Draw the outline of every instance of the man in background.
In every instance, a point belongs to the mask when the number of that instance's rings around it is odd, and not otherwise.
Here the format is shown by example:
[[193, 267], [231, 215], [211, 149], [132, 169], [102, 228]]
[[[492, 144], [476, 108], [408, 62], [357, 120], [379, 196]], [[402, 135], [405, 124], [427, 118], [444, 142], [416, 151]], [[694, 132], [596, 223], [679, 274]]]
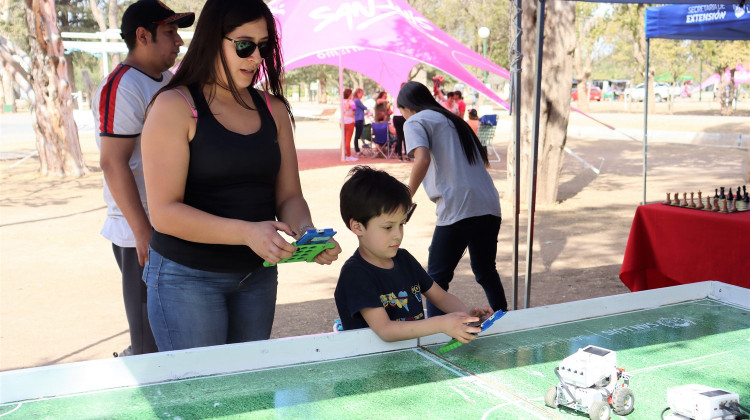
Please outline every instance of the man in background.
[[95, 135], [100, 151], [100, 163], [104, 176], [104, 199], [107, 205], [107, 218], [101, 231], [102, 235], [112, 242], [115, 258], [121, 271], [124, 303], [130, 331], [131, 345], [118, 356], [142, 354], [158, 351], [148, 321], [145, 283], [141, 280], [144, 263], [148, 260], [148, 250], [152, 227], [149, 221], [140, 145], [140, 136], [145, 118], [147, 106], [156, 92], [170, 80], [172, 75], [167, 69], [173, 66], [183, 42], [176, 29], [193, 25], [194, 13], [176, 13], [158, 0], [139, 0], [127, 8], [121, 21], [121, 35], [128, 47], [128, 56], [99, 85], [92, 101], [92, 110], [99, 128]]

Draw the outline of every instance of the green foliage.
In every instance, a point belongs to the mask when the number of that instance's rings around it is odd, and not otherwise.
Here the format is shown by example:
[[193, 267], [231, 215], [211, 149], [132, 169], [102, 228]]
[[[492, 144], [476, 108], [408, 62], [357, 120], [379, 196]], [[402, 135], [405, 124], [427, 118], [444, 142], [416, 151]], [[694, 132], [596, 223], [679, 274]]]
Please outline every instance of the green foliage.
[[0, 32], [7, 38], [11, 40], [15, 46], [26, 52], [29, 52], [28, 34], [28, 30], [25, 18], [25, 7], [22, 0], [10, 0], [8, 9], [3, 12], [7, 13], [7, 19], [0, 19]]
[[686, 41], [663, 39], [653, 39], [651, 42], [651, 65], [660, 71], [664, 70], [670, 74], [672, 80], [677, 80], [683, 76], [689, 65], [695, 58], [691, 53], [690, 45], [690, 41]]
[[[322, 79], [326, 79], [326, 87], [329, 92], [338, 92], [339, 78], [337, 66], [327, 65], [314, 65], [296, 69], [285, 73], [285, 84], [290, 85], [307, 84]], [[352, 90], [362, 87], [366, 95], [382, 90], [381, 86], [371, 79], [362, 76], [363, 86], [359, 86], [359, 74], [348, 69], [344, 69], [343, 82], [344, 88], [351, 88]]]
[[700, 41], [695, 49], [700, 49], [698, 56], [712, 68], [714, 72], [722, 73], [726, 67], [734, 68], [738, 63], [746, 63], [750, 61], [750, 41]]
[[498, 65], [507, 68], [509, 64], [509, 18], [510, 10], [508, 1], [492, 0], [406, 0], [410, 5], [441, 29], [461, 43], [468, 46], [476, 52], [482, 54], [482, 41], [477, 32], [480, 27], [484, 26], [491, 30], [487, 40], [487, 58]]
[[56, 1], [55, 4], [58, 20], [58, 24], [61, 32], [90, 32], [97, 31], [98, 27], [91, 13], [90, 4], [88, 0], [64, 0], [60, 1]]

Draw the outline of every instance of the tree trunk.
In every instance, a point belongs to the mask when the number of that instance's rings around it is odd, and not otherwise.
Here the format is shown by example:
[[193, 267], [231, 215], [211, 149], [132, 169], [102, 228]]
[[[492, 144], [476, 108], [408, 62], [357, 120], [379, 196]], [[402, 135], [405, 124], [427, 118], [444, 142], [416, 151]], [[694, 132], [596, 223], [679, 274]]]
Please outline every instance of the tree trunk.
[[653, 67], [649, 65], [649, 73], [646, 78], [646, 82], [648, 87], [648, 113], [650, 114], [654, 113], [656, 101], [655, 92], [655, 80], [654, 82], [655, 71]]
[[718, 96], [721, 107], [720, 114], [723, 116], [729, 116], [733, 115], [732, 105], [734, 101], [735, 93], [735, 89], [734, 76], [735, 70], [731, 69], [729, 72], [729, 77], [727, 81], [727, 72], [719, 74], [723, 74], [720, 80], [719, 89], [719, 94]]
[[15, 112], [15, 93], [13, 87], [13, 72], [10, 63], [5, 62], [4, 66], [2, 78], [3, 106], [4, 104], [3, 110], [8, 109], [12, 112]]
[[[537, 203], [548, 204], [556, 202], [566, 140], [570, 101], [570, 89], [576, 36], [574, 22], [575, 6], [573, 2], [550, 1], [546, 3], [546, 15], [543, 62], [542, 69], [537, 178]], [[523, 7], [522, 25], [523, 29], [522, 50], [524, 58], [522, 65], [521, 96], [521, 196], [524, 201], [529, 197], [527, 193], [531, 180], [529, 176], [531, 149], [533, 145], [534, 101], [533, 95], [536, 72], [535, 56], [536, 56], [537, 1], [525, 1]], [[513, 173], [515, 155], [512, 142], [509, 146], [507, 165], [509, 173]], [[512, 180], [509, 176], [508, 191], [513, 191]]]
[[26, 10], [26, 19], [29, 30], [29, 40], [31, 51], [31, 82], [35, 95], [35, 101], [30, 107], [37, 137], [37, 148], [40, 159], [40, 171], [43, 175], [70, 176], [80, 176], [88, 173], [81, 150], [77, 130], [72, 111], [72, 97], [67, 75], [67, 66], [55, 11], [54, 2], [50, 0], [25, 0]]
[[327, 103], [326, 82], [327, 80], [324, 74], [321, 73], [319, 76], [318, 83], [318, 103], [323, 104]]
[[580, 55], [580, 51], [576, 51], [574, 55], [575, 59], [575, 67], [578, 77], [578, 82], [576, 90], [577, 94], [578, 107], [582, 110], [587, 111], [590, 109], [588, 87], [588, 81], [591, 75], [591, 64], [590, 59], [587, 59], [586, 65], [582, 65]]
[[[120, 25], [118, 16], [119, 12], [119, 3], [115, 0], [110, 0], [108, 6], [107, 16], [109, 24], [109, 28], [115, 29], [119, 29]], [[109, 55], [110, 61], [110, 71], [116, 67], [120, 62], [120, 53], [114, 53]], [[107, 76], [107, 74], [103, 74], [102, 77], [103, 78]]]

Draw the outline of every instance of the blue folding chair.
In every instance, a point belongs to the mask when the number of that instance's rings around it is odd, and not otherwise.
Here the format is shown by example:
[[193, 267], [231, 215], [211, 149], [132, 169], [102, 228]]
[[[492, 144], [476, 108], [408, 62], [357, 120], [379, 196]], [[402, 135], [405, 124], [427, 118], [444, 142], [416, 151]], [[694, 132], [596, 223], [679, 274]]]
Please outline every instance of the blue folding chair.
[[374, 155], [373, 157], [377, 157], [379, 155], [386, 159], [391, 159], [393, 151], [391, 146], [392, 142], [388, 132], [388, 122], [376, 122], [372, 124], [372, 143]]
[[[497, 123], [497, 115], [493, 114], [487, 114], [479, 118], [480, 126], [479, 124], [477, 135], [482, 146], [486, 148], [488, 156], [488, 160], [491, 162], [500, 162], [501, 159], [493, 144]], [[495, 155], [495, 159], [490, 159], [491, 153]]]

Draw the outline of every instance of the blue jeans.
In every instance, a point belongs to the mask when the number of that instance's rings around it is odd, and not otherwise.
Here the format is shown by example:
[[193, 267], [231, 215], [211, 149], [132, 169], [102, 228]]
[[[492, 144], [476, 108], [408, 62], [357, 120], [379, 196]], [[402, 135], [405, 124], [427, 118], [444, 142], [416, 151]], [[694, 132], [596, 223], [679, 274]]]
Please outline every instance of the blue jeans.
[[[502, 284], [496, 267], [497, 240], [502, 218], [491, 215], [484, 215], [461, 220], [451, 225], [436, 227], [429, 250], [428, 265], [427, 269], [428, 273], [435, 282], [447, 291], [457, 265], [468, 247], [469, 252], [471, 268], [479, 285], [484, 289], [489, 305], [495, 311], [500, 310], [507, 311], [507, 302]], [[427, 317], [442, 315], [442, 311], [427, 300]]]
[[148, 261], [144, 269], [144, 280], [148, 288], [148, 310], [150, 323], [159, 351], [165, 351], [268, 339], [270, 335], [274, 317], [278, 282], [276, 267], [261, 267], [250, 273], [219, 273], [193, 269], [168, 259], [150, 248]]
[[359, 153], [360, 152], [359, 143], [359, 139], [360, 139], [363, 132], [364, 124], [364, 120], [355, 120], [355, 125], [354, 144], [355, 152]]

